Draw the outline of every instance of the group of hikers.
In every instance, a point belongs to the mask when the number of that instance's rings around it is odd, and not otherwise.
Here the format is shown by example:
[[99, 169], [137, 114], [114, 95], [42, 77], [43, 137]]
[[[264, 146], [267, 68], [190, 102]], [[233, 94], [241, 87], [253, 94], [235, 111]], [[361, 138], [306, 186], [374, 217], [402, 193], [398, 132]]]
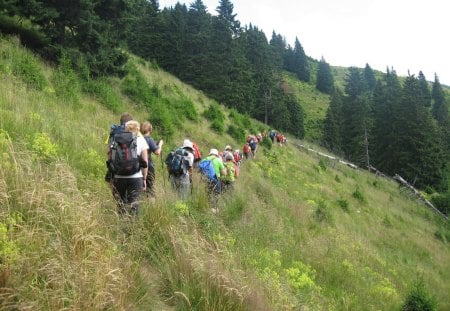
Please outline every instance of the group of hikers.
[[[155, 198], [155, 165], [152, 159], [152, 154], [156, 156], [161, 155], [164, 140], [160, 140], [156, 143], [151, 136], [152, 130], [152, 125], [148, 120], [141, 124], [132, 118], [130, 114], [125, 112], [121, 116], [119, 125], [112, 125], [107, 142], [107, 171], [105, 179], [110, 185], [114, 196], [117, 202], [119, 214], [138, 216], [139, 212], [139, 203], [142, 192], [149, 198]], [[214, 207], [216, 207], [219, 196], [224, 193], [233, 190], [235, 181], [238, 177], [242, 159], [255, 158], [259, 143], [268, 136], [265, 131], [254, 135], [248, 135], [242, 150], [234, 149], [228, 144], [222, 152], [215, 148], [211, 148], [207, 156], [203, 158], [199, 147], [189, 139], [184, 139], [183, 144], [169, 153], [164, 161], [166, 166], [171, 186], [176, 192], [179, 198], [184, 201], [188, 199], [192, 190], [194, 172], [198, 171], [207, 188], [207, 192]], [[284, 136], [271, 129], [269, 136], [273, 143], [276, 139], [280, 145], [286, 142]]]

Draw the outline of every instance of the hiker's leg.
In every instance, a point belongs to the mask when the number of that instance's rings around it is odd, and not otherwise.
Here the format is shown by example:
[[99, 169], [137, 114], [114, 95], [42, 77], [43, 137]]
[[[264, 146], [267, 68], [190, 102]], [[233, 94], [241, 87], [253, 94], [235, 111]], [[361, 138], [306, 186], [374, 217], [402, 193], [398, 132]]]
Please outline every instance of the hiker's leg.
[[128, 202], [130, 205], [130, 214], [133, 215], [137, 216], [139, 214], [140, 200], [140, 196], [143, 186], [143, 182], [142, 178], [128, 178]]
[[153, 166], [154, 165], [149, 165], [148, 170], [146, 182], [147, 182], [147, 191], [146, 189], [147, 194], [151, 197], [155, 197], [155, 170]]
[[184, 175], [180, 176], [179, 185], [181, 198], [184, 202], [185, 201], [188, 199], [190, 192], [190, 180], [189, 175]]
[[117, 204], [118, 212], [119, 214], [123, 214], [126, 212], [125, 207], [127, 191], [127, 186], [125, 181], [121, 178], [115, 178], [113, 184], [113, 194], [116, 200]]

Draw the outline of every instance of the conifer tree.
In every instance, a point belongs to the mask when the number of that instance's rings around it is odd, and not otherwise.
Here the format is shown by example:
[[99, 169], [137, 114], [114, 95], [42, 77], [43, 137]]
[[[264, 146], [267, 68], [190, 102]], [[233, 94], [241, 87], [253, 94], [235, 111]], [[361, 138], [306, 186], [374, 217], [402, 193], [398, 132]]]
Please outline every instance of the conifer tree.
[[418, 77], [419, 87], [421, 91], [421, 95], [420, 96], [422, 104], [426, 107], [430, 107], [431, 105], [431, 95], [428, 83], [422, 71], [420, 71]]
[[445, 167], [445, 159], [442, 146], [441, 136], [436, 125], [433, 121], [430, 113], [424, 106], [420, 97], [421, 91], [418, 79], [413, 76], [408, 76], [405, 81], [403, 86], [401, 102], [399, 108], [395, 113], [397, 114], [399, 119], [397, 124], [398, 150], [396, 157], [398, 164], [398, 173], [411, 182], [415, 183], [420, 188], [429, 185], [439, 189], [443, 187], [443, 175]]
[[283, 69], [284, 63], [284, 57], [286, 49], [286, 43], [284, 39], [280, 34], [276, 34], [273, 30], [272, 35], [270, 42], [270, 45], [272, 49], [274, 62], [275, 67], [279, 70]]
[[291, 71], [295, 73], [299, 79], [305, 82], [309, 82], [310, 78], [310, 69], [309, 65], [308, 60], [301, 44], [297, 37], [296, 37], [294, 46], [293, 55], [293, 60]]
[[445, 125], [449, 120], [449, 108], [444, 95], [441, 84], [440, 85], [439, 79], [437, 75], [435, 75], [435, 79], [432, 88], [432, 98], [433, 100], [432, 113], [434, 117], [441, 126]]
[[333, 152], [340, 154], [342, 149], [342, 142], [341, 138], [342, 126], [342, 112], [343, 100], [344, 96], [339, 88], [335, 88], [330, 100], [330, 104], [327, 110], [326, 116], [324, 122], [324, 127], [322, 141], [322, 145]]
[[388, 174], [394, 175], [397, 171], [398, 164], [396, 160], [396, 155], [398, 151], [398, 146], [402, 144], [397, 138], [396, 130], [399, 125], [397, 110], [400, 104], [402, 88], [395, 71], [388, 69], [382, 81], [378, 82], [374, 90], [373, 99], [373, 108], [374, 126], [372, 131], [371, 148], [371, 156], [373, 164], [376, 168]]
[[367, 89], [372, 93], [375, 88], [376, 84], [376, 80], [374, 72], [370, 66], [367, 63], [364, 69], [364, 78], [366, 85]]
[[347, 75], [345, 89], [347, 94], [344, 100], [342, 112], [343, 110], [343, 121], [341, 129], [342, 149], [347, 159], [348, 159], [358, 164], [366, 163], [367, 138], [370, 132], [371, 127], [370, 108], [370, 97], [365, 88], [365, 84], [361, 72], [356, 67], [350, 67]]
[[332, 94], [334, 87], [334, 82], [333, 78], [329, 64], [325, 61], [324, 57], [322, 57], [319, 63], [318, 70], [317, 74], [316, 87], [318, 90], [327, 94]]
[[[438, 123], [439, 127], [440, 126], [442, 138], [444, 142], [444, 146], [446, 153], [447, 161], [450, 161], [450, 122], [449, 103], [446, 101], [441, 84], [437, 75], [435, 75], [435, 79], [432, 88], [432, 99], [433, 103], [432, 108], [432, 114], [434, 118]], [[447, 168], [450, 169], [450, 167]]]

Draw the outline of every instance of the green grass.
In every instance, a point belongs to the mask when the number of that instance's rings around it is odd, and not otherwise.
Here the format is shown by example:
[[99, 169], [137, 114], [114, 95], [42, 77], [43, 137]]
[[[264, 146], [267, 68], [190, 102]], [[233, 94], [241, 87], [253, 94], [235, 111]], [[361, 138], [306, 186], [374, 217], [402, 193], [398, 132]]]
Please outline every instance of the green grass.
[[[139, 121], [156, 119], [155, 113], [123, 92], [123, 80], [100, 81], [101, 90], [94, 92], [84, 89], [82, 82], [74, 94], [59, 95], [57, 84], [74, 78], [69, 71], [46, 66], [30, 53], [28, 62], [36, 65], [45, 86], [40, 88], [17, 71], [8, 69], [27, 53], [15, 40], [1, 38], [0, 65], [0, 210], [0, 308], [51, 310], [69, 309], [92, 310], [323, 310], [398, 310], [405, 302], [419, 275], [423, 275], [423, 285], [436, 299], [439, 311], [449, 309], [450, 275], [449, 225], [422, 205], [400, 191], [394, 182], [323, 159], [289, 144], [283, 147], [277, 145], [259, 150], [255, 160], [243, 161], [235, 191], [224, 195], [219, 202], [219, 214], [212, 213], [205, 190], [196, 173], [191, 199], [185, 203], [178, 202], [162, 170], [160, 159], [155, 158], [157, 199], [153, 202], [144, 200], [139, 220], [131, 223], [117, 216], [110, 190], [103, 180], [106, 136], [110, 125], [118, 122], [120, 112], [116, 106], [128, 111]], [[211, 129], [212, 121], [202, 116], [212, 106], [220, 110], [225, 130], [232, 124], [241, 129], [240, 119], [249, 121], [248, 128], [261, 128], [261, 124], [229, 111], [160, 69], [131, 57], [135, 67], [148, 85], [157, 91], [154, 104], [175, 103], [177, 113], [187, 106], [194, 107], [196, 114], [180, 117], [163, 149], [164, 155], [187, 137], [196, 142], [205, 155], [210, 148], [222, 149], [228, 144], [241, 149], [242, 142], [234, 132], [220, 134]], [[304, 86], [304, 98], [316, 98], [316, 103], [325, 105], [325, 97]], [[107, 90], [114, 92], [112, 107], [105, 103]], [[154, 138], [164, 137], [164, 129], [155, 128]]]

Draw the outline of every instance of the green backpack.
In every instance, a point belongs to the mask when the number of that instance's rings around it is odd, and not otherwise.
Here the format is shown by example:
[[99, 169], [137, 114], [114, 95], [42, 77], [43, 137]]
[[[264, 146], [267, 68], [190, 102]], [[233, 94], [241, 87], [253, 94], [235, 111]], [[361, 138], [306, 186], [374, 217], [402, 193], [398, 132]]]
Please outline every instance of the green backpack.
[[235, 167], [233, 162], [225, 162], [224, 165], [226, 169], [227, 175], [225, 176], [223, 176], [222, 180], [226, 182], [230, 183], [235, 181]]

